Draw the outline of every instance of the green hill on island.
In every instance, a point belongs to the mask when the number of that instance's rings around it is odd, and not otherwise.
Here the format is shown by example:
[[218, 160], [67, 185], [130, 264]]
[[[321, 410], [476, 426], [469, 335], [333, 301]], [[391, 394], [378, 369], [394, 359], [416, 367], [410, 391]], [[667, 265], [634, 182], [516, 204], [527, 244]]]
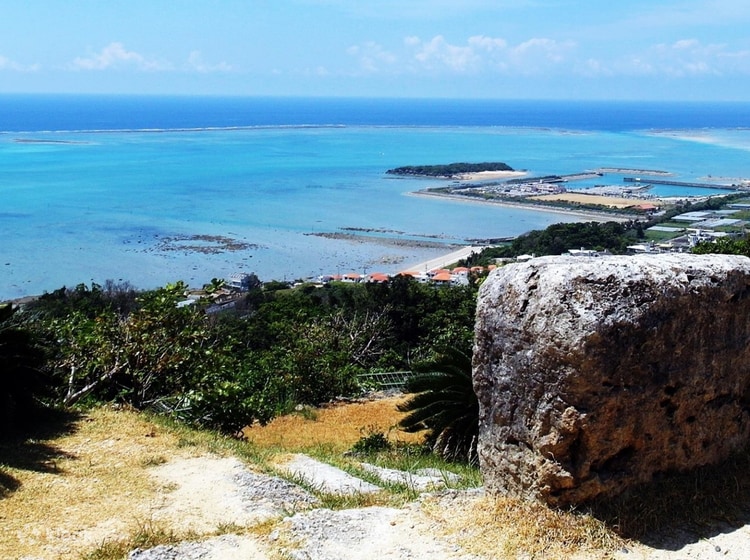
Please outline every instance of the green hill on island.
[[514, 169], [502, 162], [493, 162], [471, 163], [460, 162], [440, 165], [428, 165], [406, 166], [390, 169], [385, 173], [396, 175], [422, 176], [431, 177], [446, 177], [451, 178], [462, 174], [489, 171], [514, 171]]

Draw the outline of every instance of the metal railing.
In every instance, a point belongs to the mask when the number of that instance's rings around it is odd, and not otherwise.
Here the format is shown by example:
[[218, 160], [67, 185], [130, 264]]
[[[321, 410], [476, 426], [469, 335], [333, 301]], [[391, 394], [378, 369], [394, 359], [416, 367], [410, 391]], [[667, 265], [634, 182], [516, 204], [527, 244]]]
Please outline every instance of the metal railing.
[[365, 386], [373, 386], [379, 389], [385, 390], [390, 389], [403, 389], [406, 382], [412, 375], [412, 371], [394, 371], [392, 372], [366, 373], [358, 375], [359, 382]]

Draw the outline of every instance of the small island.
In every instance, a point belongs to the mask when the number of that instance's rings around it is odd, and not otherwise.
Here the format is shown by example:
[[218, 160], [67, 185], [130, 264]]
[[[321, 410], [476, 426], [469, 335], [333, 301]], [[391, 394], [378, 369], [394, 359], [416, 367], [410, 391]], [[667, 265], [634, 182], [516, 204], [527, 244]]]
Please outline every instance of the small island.
[[515, 172], [513, 168], [502, 162], [491, 162], [473, 163], [460, 162], [440, 165], [428, 165], [406, 166], [387, 170], [386, 173], [394, 175], [428, 177], [456, 179], [469, 174], [489, 172]]

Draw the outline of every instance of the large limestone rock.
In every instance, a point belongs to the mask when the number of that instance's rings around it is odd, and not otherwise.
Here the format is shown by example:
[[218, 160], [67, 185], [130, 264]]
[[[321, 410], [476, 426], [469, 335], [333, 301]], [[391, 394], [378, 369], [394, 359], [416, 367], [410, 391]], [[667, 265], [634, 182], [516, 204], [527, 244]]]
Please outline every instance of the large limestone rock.
[[474, 385], [480, 401], [479, 457], [487, 489], [538, 498], [557, 506], [581, 503], [599, 496], [615, 495], [634, 484], [650, 480], [654, 474], [685, 470], [701, 465], [718, 462], [747, 444], [750, 434], [750, 259], [738, 256], [673, 254], [648, 256], [587, 258], [546, 257], [497, 269], [482, 286], [478, 304], [474, 361]]

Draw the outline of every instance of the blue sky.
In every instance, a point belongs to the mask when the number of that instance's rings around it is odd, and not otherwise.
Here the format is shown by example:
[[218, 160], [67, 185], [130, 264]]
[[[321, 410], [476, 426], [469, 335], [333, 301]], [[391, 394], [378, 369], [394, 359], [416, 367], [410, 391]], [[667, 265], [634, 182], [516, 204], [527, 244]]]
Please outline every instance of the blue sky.
[[416, 97], [715, 100], [748, 100], [750, 90], [750, 3], [746, 0], [629, 0], [609, 3], [603, 0], [31, 0], [7, 1], [0, 10], [0, 93], [100, 93]]

